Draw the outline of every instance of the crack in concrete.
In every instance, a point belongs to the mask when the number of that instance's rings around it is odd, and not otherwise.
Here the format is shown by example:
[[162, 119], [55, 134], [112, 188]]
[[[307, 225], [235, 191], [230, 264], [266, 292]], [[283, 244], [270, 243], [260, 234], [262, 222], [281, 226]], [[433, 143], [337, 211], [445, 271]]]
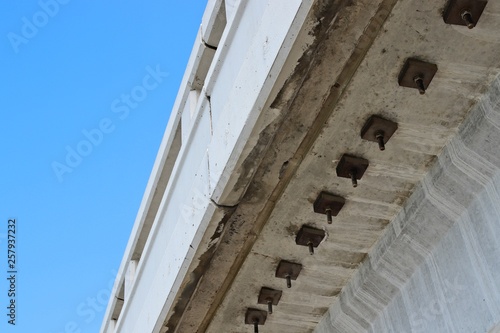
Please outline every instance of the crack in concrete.
[[219, 203], [215, 202], [211, 197], [210, 200], [213, 204], [219, 208], [228, 209], [234, 209], [238, 207], [238, 204], [233, 206], [225, 205], [217, 204]]

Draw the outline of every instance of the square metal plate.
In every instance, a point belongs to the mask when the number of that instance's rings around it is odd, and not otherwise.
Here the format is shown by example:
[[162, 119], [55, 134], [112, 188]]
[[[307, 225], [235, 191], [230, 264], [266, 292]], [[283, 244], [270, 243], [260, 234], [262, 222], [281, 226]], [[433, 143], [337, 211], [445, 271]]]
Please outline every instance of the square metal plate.
[[325, 235], [325, 231], [321, 229], [318, 229], [306, 226], [302, 226], [302, 227], [299, 231], [296, 237], [296, 243], [297, 245], [308, 246], [309, 242], [311, 242], [313, 246], [314, 247], [318, 247], [322, 240], [324, 239]]
[[329, 209], [331, 210], [332, 216], [337, 216], [340, 211], [345, 203], [345, 199], [342, 197], [328, 193], [323, 191], [318, 196], [315, 201], [313, 205], [314, 212], [322, 214], [326, 214], [326, 210]]
[[289, 262], [290, 261], [281, 260], [278, 265], [275, 276], [279, 278], [286, 278], [287, 275], [289, 275], [291, 280], [296, 280], [300, 273], [302, 269], [302, 265], [297, 263]]
[[423, 82], [424, 88], [427, 89], [434, 76], [437, 71], [437, 65], [426, 62], [414, 58], [410, 58], [406, 60], [406, 61], [399, 75], [398, 80], [399, 85], [404, 87], [408, 87], [418, 89], [420, 89], [414, 79], [417, 77], [421, 77]]
[[463, 11], [467, 10], [471, 14], [473, 21], [477, 24], [478, 21], [488, 1], [476, 0], [450, 0], [447, 4], [444, 11], [443, 16], [444, 22], [448, 24], [459, 25], [467, 26], [467, 24], [462, 18]]
[[265, 287], [262, 287], [259, 294], [258, 299], [258, 304], [268, 304], [268, 300], [271, 300], [273, 305], [278, 305], [282, 295], [282, 291], [281, 290], [277, 290]]
[[398, 127], [397, 123], [383, 118], [376, 115], [372, 115], [367, 121], [363, 127], [361, 131], [361, 139], [377, 142], [379, 142], [375, 135], [379, 132], [383, 132], [383, 139], [384, 143], [387, 143], [397, 129]]
[[356, 172], [356, 179], [361, 179], [366, 170], [369, 165], [368, 160], [358, 157], [348, 155], [344, 154], [340, 160], [337, 166], [336, 170], [337, 176], [347, 178], [351, 178], [351, 171], [354, 169]]
[[258, 309], [248, 308], [245, 315], [245, 324], [251, 324], [253, 325], [255, 320], [258, 320], [258, 325], [264, 325], [267, 319], [267, 312]]

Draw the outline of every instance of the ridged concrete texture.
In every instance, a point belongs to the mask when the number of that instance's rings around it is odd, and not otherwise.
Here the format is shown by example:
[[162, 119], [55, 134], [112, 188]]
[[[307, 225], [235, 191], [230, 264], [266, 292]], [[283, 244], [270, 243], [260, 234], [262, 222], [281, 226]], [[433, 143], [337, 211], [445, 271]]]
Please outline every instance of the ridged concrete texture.
[[339, 301], [333, 304], [314, 331], [318, 333], [345, 332], [497, 332], [500, 321], [500, 79], [496, 78], [490, 89], [471, 112], [454, 139], [445, 147], [435, 164], [387, 230], [353, 278], [340, 295]]

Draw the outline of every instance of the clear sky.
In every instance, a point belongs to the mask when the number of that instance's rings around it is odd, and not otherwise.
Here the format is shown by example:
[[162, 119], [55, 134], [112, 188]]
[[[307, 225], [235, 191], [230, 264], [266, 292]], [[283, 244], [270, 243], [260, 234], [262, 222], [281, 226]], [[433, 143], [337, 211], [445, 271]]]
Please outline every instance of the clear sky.
[[[109, 290], [121, 261], [193, 44], [207, 0], [183, 1], [152, 0], [138, 1], [20, 0], [0, 2], [1, 66], [1, 148], [0, 199], [0, 332], [34, 332], [39, 333], [98, 332], [109, 296]], [[9, 218], [16, 219], [15, 278], [16, 326], [8, 325], [9, 301], [7, 231]]]

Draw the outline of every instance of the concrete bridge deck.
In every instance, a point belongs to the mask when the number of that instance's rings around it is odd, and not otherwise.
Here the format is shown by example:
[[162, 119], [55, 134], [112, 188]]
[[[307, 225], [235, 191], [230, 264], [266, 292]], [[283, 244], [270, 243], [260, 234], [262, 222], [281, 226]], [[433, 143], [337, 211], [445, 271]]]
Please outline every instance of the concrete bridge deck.
[[[257, 301], [262, 286], [282, 290], [282, 297], [259, 331], [264, 332], [493, 332], [500, 321], [500, 56], [500, 2], [489, 0], [475, 28], [445, 24], [442, 15], [448, 1], [370, 0], [210, 0], [126, 251], [102, 327], [101, 333], [158, 332], [253, 332], [252, 326], [244, 323], [247, 309], [268, 309]], [[398, 77], [407, 58], [415, 58], [437, 65], [437, 71], [423, 96], [415, 89], [398, 86]], [[374, 114], [397, 123], [399, 127], [381, 152], [375, 142], [363, 140], [360, 133], [366, 120]], [[350, 179], [337, 177], [336, 169], [344, 153], [369, 160], [368, 168], [354, 189]], [[329, 225], [325, 215], [314, 213], [312, 204], [323, 190], [345, 198], [345, 205]], [[306, 247], [296, 245], [296, 235], [304, 224], [324, 231], [326, 236], [311, 257]], [[281, 259], [302, 264], [302, 271], [290, 288], [274, 274]]]

